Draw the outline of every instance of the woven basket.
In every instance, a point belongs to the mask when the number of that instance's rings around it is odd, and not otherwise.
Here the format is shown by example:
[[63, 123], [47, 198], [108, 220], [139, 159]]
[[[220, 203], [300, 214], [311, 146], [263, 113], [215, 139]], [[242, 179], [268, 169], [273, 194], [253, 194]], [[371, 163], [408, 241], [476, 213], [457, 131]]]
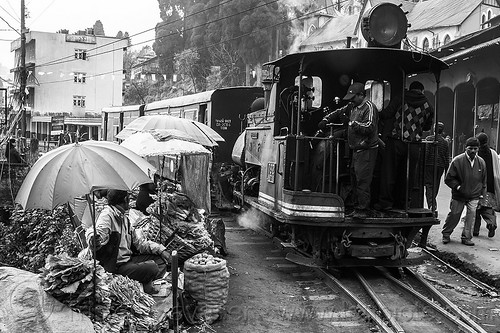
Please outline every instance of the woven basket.
[[166, 247], [167, 251], [171, 252], [175, 250], [178, 253], [178, 261], [183, 262], [199, 252], [198, 250], [179, 236], [177, 234], [173, 234], [166, 242]]

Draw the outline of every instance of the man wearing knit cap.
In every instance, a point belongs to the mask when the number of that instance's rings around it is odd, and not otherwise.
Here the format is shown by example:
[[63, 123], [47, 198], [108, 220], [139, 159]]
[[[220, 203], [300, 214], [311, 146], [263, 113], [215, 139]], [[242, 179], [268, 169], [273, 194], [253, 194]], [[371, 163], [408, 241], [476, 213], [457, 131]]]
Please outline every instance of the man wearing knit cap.
[[153, 285], [153, 281], [163, 276], [171, 260], [171, 256], [163, 245], [148, 240], [134, 230], [128, 218], [129, 198], [127, 191], [111, 189], [107, 192], [108, 206], [102, 210], [96, 222], [96, 235], [91, 227], [87, 230], [86, 236], [89, 246], [97, 248], [96, 258], [104, 269], [108, 272], [123, 275], [142, 283], [146, 293], [153, 294], [158, 292]]
[[493, 237], [495, 234], [495, 230], [497, 227], [495, 211], [500, 211], [500, 164], [496, 152], [488, 146], [488, 138], [487, 134], [482, 132], [477, 135], [477, 137], [480, 143], [478, 155], [485, 160], [486, 166], [487, 181], [486, 194], [479, 201], [478, 207], [476, 211], [475, 221], [473, 231], [473, 236], [479, 236], [480, 226], [482, 217], [486, 222], [486, 226], [488, 230], [488, 237]]
[[445, 184], [452, 189], [452, 197], [450, 205], [450, 211], [447, 216], [442, 231], [442, 240], [444, 245], [450, 242], [450, 236], [458, 223], [464, 207], [467, 208], [461, 239], [462, 244], [469, 246], [473, 246], [472, 237], [472, 229], [479, 199], [484, 197], [486, 190], [486, 181], [487, 177], [486, 170], [486, 162], [477, 154], [479, 147], [479, 141], [476, 137], [472, 137], [466, 140], [465, 152], [455, 157], [452, 161], [445, 177]]

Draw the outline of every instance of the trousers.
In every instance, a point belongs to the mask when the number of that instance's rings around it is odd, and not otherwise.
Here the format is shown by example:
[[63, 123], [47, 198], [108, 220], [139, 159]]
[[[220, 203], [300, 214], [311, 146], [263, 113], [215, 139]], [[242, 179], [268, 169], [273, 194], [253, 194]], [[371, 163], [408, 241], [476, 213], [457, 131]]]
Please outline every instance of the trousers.
[[128, 277], [134, 280], [138, 281], [142, 283], [147, 283], [159, 278], [166, 272], [167, 267], [165, 263], [160, 256], [152, 254], [133, 255], [128, 262], [124, 263], [117, 264], [117, 273]]
[[464, 221], [464, 225], [461, 237], [462, 240], [472, 240], [472, 229], [476, 214], [476, 211], [479, 200], [478, 199], [474, 199], [466, 202], [453, 199], [451, 199], [450, 207], [450, 211], [446, 217], [442, 232], [443, 237], [449, 238], [451, 234], [455, 228], [457, 226], [464, 208], [465, 207], [467, 208], [466, 215]]
[[356, 199], [355, 209], [366, 210], [370, 207], [371, 187], [378, 151], [377, 147], [372, 149], [360, 150], [353, 153], [353, 157], [352, 162], [354, 170], [354, 176], [355, 180], [354, 184], [355, 192], [355, 201]]

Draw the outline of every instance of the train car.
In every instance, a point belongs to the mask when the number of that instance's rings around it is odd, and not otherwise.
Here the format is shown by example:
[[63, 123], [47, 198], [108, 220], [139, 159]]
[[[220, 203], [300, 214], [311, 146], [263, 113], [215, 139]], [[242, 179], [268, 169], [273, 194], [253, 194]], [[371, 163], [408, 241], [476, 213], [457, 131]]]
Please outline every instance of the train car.
[[123, 128], [131, 122], [139, 117], [144, 115], [144, 105], [131, 105], [129, 106], [124, 106], [106, 107], [102, 109], [102, 139], [106, 141], [117, 141], [116, 136]]
[[138, 105], [122, 107], [103, 108], [103, 137], [109, 141], [114, 141], [116, 134], [130, 122], [138, 117], [146, 115], [164, 114], [198, 121], [209, 126], [225, 139], [225, 142], [221, 142], [215, 152], [214, 163], [231, 162], [231, 152], [233, 144], [243, 129], [246, 114], [250, 112], [250, 105], [257, 99], [263, 97], [264, 93], [262, 87], [243, 87], [243, 86], [217, 89], [153, 102], [142, 105]]
[[[367, 37], [368, 48], [351, 48], [290, 54], [266, 64], [272, 74], [272, 88], [266, 99], [266, 108], [247, 115], [250, 123], [233, 148], [232, 159], [242, 167], [234, 183], [234, 193], [241, 205], [250, 206], [271, 217], [270, 231], [298, 250], [310, 255], [310, 265], [333, 266], [379, 265], [386, 266], [402, 266], [414, 263], [413, 254], [408, 251], [419, 229], [440, 223], [430, 209], [423, 208], [423, 180], [422, 155], [418, 167], [418, 187], [406, 188], [405, 203], [402, 209], [373, 213], [370, 217], [356, 218], [346, 215], [346, 209], [352, 189], [349, 147], [346, 140], [332, 135], [337, 125], [331, 124], [331, 134], [323, 138], [315, 135], [318, 123], [327, 112], [327, 107], [334, 108], [341, 106], [351, 82], [363, 82], [369, 97], [380, 111], [396, 96], [402, 96], [413, 75], [433, 72], [438, 92], [440, 72], [448, 67], [445, 63], [425, 53], [403, 50], [398, 47], [405, 36], [408, 22], [401, 8], [386, 2], [374, 7], [362, 21], [363, 36]], [[372, 182], [372, 197], [376, 195], [375, 182]], [[439, 113], [435, 109], [435, 121]], [[322, 165], [318, 171], [318, 160]], [[426, 143], [417, 143], [423, 147]]]

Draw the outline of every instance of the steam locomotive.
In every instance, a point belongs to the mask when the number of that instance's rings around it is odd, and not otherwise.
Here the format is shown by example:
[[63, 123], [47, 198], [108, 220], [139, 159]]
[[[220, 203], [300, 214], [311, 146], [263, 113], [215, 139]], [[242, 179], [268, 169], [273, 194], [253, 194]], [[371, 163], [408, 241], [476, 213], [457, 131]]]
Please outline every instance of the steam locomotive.
[[[419, 143], [421, 152], [416, 174], [416, 186], [405, 189], [403, 208], [362, 218], [354, 218], [347, 215], [352, 188], [349, 147], [345, 139], [337, 135], [337, 124], [329, 124], [330, 133], [323, 137], [315, 135], [318, 123], [327, 112], [327, 107], [334, 108], [342, 106], [342, 99], [352, 82], [364, 82], [368, 98], [381, 110], [396, 96], [403, 96], [405, 88], [414, 75], [425, 73], [436, 83], [436, 95], [439, 88], [439, 73], [448, 67], [445, 63], [429, 54], [400, 49], [401, 42], [405, 37], [408, 24], [405, 13], [397, 5], [382, 3], [372, 8], [361, 21], [361, 30], [369, 45], [364, 48], [350, 48], [290, 54], [266, 64], [271, 74], [265, 93], [264, 107], [248, 115], [248, 125], [233, 147], [232, 158], [241, 168], [234, 183], [234, 194], [241, 205], [251, 206], [273, 219], [269, 229], [298, 250], [309, 254], [310, 265], [347, 266], [380, 265], [389, 267], [411, 265], [415, 259], [408, 250], [419, 229], [440, 223], [431, 210], [423, 207], [423, 155], [425, 143]], [[376, 176], [372, 185], [372, 196], [376, 197]], [[436, 123], [438, 112], [436, 108], [435, 117]]]

